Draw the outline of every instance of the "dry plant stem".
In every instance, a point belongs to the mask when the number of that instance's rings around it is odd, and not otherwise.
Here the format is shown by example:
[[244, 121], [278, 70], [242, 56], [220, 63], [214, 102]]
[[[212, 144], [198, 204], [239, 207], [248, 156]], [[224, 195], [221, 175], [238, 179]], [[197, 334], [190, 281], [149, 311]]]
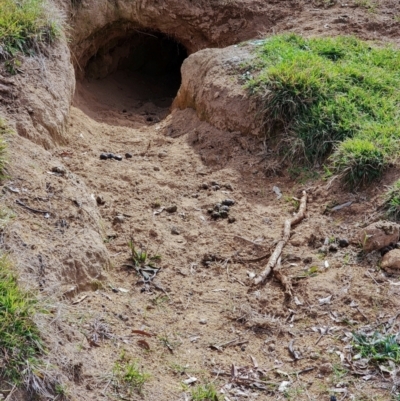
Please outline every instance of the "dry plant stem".
[[307, 195], [306, 191], [303, 191], [298, 212], [291, 220], [287, 219], [284, 224], [284, 227], [282, 239], [279, 241], [266, 266], [263, 272], [259, 276], [255, 278], [254, 284], [257, 285], [264, 283], [266, 279], [274, 268], [275, 268], [284, 248], [290, 237], [291, 227], [299, 223], [304, 219], [306, 210], [307, 202]]

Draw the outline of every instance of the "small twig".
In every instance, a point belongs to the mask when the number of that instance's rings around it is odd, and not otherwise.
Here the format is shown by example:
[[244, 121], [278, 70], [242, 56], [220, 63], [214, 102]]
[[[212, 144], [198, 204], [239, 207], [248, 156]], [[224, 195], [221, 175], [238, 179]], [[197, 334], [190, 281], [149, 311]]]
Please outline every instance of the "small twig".
[[32, 208], [26, 205], [21, 201], [18, 199], [17, 198], [15, 202], [19, 205], [32, 212], [40, 214], [50, 214], [50, 212], [49, 211], [45, 211]]
[[[263, 272], [261, 272], [259, 276], [255, 278], [254, 283], [255, 285], [259, 285], [265, 282], [266, 279], [274, 268], [277, 266], [278, 261], [279, 261], [284, 247], [289, 240], [290, 236], [291, 227], [299, 223], [304, 219], [306, 210], [307, 202], [307, 194], [304, 190], [302, 196], [300, 203], [299, 209], [295, 216], [291, 219], [287, 219], [284, 224], [284, 228], [282, 238], [278, 242]], [[290, 290], [285, 288], [289, 295], [291, 294]]]

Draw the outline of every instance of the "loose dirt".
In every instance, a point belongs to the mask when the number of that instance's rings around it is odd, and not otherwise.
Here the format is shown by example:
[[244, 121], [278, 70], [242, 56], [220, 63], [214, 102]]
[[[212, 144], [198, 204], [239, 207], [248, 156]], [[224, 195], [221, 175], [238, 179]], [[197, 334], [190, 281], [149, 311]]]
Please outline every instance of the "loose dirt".
[[[386, 321], [395, 315], [398, 308], [399, 287], [391, 285], [386, 277], [376, 269], [376, 258], [358, 259], [359, 249], [353, 245], [324, 254], [318, 251], [326, 242], [335, 243], [337, 239], [352, 238], [358, 226], [373, 219], [370, 214], [376, 208], [378, 191], [360, 195], [343, 192], [334, 184], [328, 191], [326, 182], [294, 182], [289, 174], [265, 177], [265, 148], [257, 139], [235, 133], [223, 132], [197, 119], [193, 110], [175, 111], [166, 117], [169, 109], [159, 102], [145, 101], [140, 94], [132, 95], [118, 73], [100, 81], [80, 82], [71, 112], [69, 132], [71, 144], [64, 148], [63, 162], [71, 172], [84, 178], [94, 197], [100, 197], [105, 203], [99, 206], [103, 237], [113, 261], [104, 280], [92, 282], [94, 290], [73, 295], [57, 318], [57, 324], [75, 333], [68, 340], [69, 375], [79, 366], [74, 393], [78, 400], [118, 399], [184, 400], [190, 389], [181, 382], [195, 376], [199, 383], [214, 382], [217, 389], [223, 388], [228, 399], [329, 399], [329, 394], [341, 394], [358, 399], [388, 399], [391, 384], [381, 377], [372, 377], [367, 381], [350, 374], [343, 368], [340, 357], [348, 344], [345, 334], [360, 326]], [[284, 272], [293, 279], [295, 299], [286, 299], [282, 287], [273, 277], [261, 288], [251, 288], [249, 274], [260, 272], [267, 261], [245, 262], [268, 254], [281, 235], [283, 223], [296, 209], [298, 196], [303, 188], [309, 193], [307, 218], [295, 228], [283, 259]], [[114, 386], [113, 375], [116, 364], [135, 359], [151, 377], [144, 387], [143, 395], [128, 394]], [[150, 255], [161, 255], [160, 270], [152, 284], [146, 286], [133, 269], [128, 267], [130, 253], [128, 242], [132, 237], [138, 249], [146, 249]], [[222, 387], [230, 382], [231, 367], [254, 367], [251, 357], [255, 358], [269, 382], [276, 383], [262, 389], [242, 384]], [[228, 197], [236, 202], [228, 214], [237, 220], [230, 224], [227, 219], [212, 220], [207, 210]], [[103, 151], [123, 155], [129, 151], [133, 157], [120, 161], [99, 159]], [[325, 213], [326, 205], [353, 201], [352, 205], [334, 213]], [[284, 381], [292, 382], [283, 393], [276, 389]], [[160, 208], [177, 205], [177, 211], [171, 214]], [[272, 187], [279, 186], [284, 196], [279, 200]], [[153, 335], [145, 338], [132, 330], [142, 330]], [[288, 350], [293, 340], [298, 359]], [[161, 90], [157, 96], [166, 100], [169, 92]]]

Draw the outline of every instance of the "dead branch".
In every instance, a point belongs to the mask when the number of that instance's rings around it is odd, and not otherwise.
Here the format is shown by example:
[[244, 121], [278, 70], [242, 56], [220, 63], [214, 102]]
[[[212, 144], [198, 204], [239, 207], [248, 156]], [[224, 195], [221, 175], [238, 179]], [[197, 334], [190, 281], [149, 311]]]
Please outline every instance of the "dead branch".
[[[303, 191], [298, 212], [296, 214], [292, 219], [287, 219], [284, 224], [282, 239], [277, 243], [276, 247], [269, 260], [263, 272], [259, 276], [255, 278], [254, 283], [256, 285], [262, 284], [277, 265], [282, 253], [283, 249], [288, 241], [290, 236], [291, 227], [299, 223], [304, 219], [306, 210], [307, 202], [307, 195], [306, 191]], [[288, 283], [284, 284], [281, 280], [286, 292], [291, 293], [291, 284], [288, 289], [287, 284]], [[280, 274], [280, 275], [282, 279], [282, 275]]]

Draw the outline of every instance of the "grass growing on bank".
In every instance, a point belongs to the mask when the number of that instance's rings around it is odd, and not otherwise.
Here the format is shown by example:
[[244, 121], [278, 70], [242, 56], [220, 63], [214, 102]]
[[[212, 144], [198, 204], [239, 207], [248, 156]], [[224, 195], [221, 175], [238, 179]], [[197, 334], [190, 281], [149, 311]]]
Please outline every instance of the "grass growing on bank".
[[36, 357], [42, 349], [42, 344], [40, 339], [38, 330], [32, 319], [32, 317], [35, 312], [35, 303], [29, 295], [18, 287], [17, 279], [11, 268], [9, 259], [5, 256], [1, 254], [0, 259], [0, 377], [14, 384], [20, 385], [24, 378], [24, 371], [28, 365], [33, 366], [37, 365]]
[[400, 51], [389, 47], [379, 48], [352, 37], [318, 38], [306, 39], [294, 34], [287, 34], [269, 37], [258, 47], [256, 60], [252, 62], [253, 76], [247, 74], [248, 79], [247, 86], [253, 94], [262, 99], [262, 114], [264, 127], [267, 135], [281, 138], [280, 149], [291, 154], [295, 162], [311, 164], [324, 162], [328, 156], [335, 172], [341, 174], [346, 182], [352, 187], [368, 183], [380, 176], [387, 165], [396, 159], [399, 151], [400, 128], [400, 114], [399, 110], [400, 98]]
[[57, 37], [60, 32], [61, 26], [60, 20], [54, 14], [54, 12], [49, 11], [49, 5], [46, 0], [0, 0], [0, 59], [7, 59], [15, 57], [16, 53], [33, 54], [38, 50], [38, 46], [42, 43], [50, 43]]

